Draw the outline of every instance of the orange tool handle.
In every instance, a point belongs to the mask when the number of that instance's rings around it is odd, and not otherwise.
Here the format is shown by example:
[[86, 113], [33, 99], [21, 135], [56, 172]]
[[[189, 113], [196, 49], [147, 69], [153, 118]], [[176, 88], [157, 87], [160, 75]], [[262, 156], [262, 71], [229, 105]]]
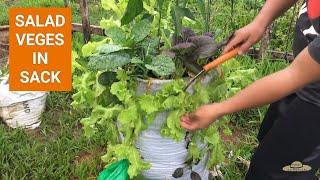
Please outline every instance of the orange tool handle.
[[239, 49], [240, 48], [236, 48], [231, 51], [219, 57], [213, 61], [207, 64], [203, 67], [204, 71], [207, 72], [214, 68], [215, 68], [225, 62], [234, 57], [238, 55]]

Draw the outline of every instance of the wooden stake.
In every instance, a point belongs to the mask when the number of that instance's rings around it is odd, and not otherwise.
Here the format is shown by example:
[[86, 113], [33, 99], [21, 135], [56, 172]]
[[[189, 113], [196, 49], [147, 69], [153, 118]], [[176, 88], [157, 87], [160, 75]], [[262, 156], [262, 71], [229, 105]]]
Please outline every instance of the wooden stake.
[[64, 6], [67, 7], [69, 6], [69, 1], [68, 0], [64, 0]]
[[82, 15], [82, 19], [84, 39], [85, 43], [88, 43], [90, 41], [91, 37], [90, 26], [89, 17], [89, 13], [87, 0], [80, 0], [80, 7]]
[[264, 35], [261, 40], [260, 45], [259, 51], [258, 54], [258, 58], [261, 59], [264, 57], [267, 51], [268, 47], [269, 46], [271, 37], [269, 36], [271, 36], [272, 24], [269, 26], [268, 27]]

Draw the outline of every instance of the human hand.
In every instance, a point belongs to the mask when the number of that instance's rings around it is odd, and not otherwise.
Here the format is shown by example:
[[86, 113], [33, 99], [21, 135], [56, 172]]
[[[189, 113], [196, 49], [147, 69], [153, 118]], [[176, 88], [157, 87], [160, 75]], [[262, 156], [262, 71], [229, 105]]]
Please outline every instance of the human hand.
[[206, 128], [213, 122], [217, 119], [223, 116], [223, 114], [219, 104], [207, 104], [209, 105], [204, 105], [200, 107], [194, 112], [187, 114], [181, 117], [180, 122], [181, 126], [185, 129], [189, 131], [195, 131], [197, 130]]
[[223, 51], [223, 54], [228, 52], [234, 48], [237, 47], [239, 47], [239, 54], [241, 55], [247, 52], [251, 46], [258, 42], [262, 37], [266, 29], [265, 27], [260, 25], [257, 21], [254, 21], [252, 22], [246, 26], [238, 30], [234, 33], [233, 37], [226, 46]]

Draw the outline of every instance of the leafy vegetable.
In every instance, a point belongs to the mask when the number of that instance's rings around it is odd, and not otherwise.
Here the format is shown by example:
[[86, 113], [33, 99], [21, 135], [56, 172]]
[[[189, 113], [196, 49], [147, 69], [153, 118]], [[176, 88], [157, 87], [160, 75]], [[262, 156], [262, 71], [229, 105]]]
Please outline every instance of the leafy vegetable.
[[125, 11], [128, 1], [128, 0], [115, 1], [109, 0], [101, 0], [101, 4], [104, 9], [108, 11], [114, 12], [117, 17], [118, 15], [118, 18], [123, 15], [123, 14]]
[[143, 20], [135, 24], [132, 29], [132, 34], [135, 41], [135, 42], [139, 42], [146, 38], [150, 33], [151, 27], [151, 26], [150, 22], [146, 19]]
[[102, 54], [98, 54], [100, 55], [90, 57], [89, 60], [88, 66], [91, 70], [96, 71], [111, 71], [130, 63], [130, 57], [128, 54], [124, 53], [115, 53], [111, 54], [106, 54], [108, 55]]
[[101, 45], [105, 43], [108, 39], [105, 39], [105, 40], [98, 42], [89, 42], [82, 47], [82, 56], [84, 57], [88, 57], [93, 55], [97, 53], [97, 48]]
[[136, 64], [143, 64], [144, 62], [139, 58], [135, 57], [131, 59], [131, 63]]
[[108, 54], [121, 51], [122, 50], [128, 49], [127, 47], [123, 47], [119, 45], [111, 44], [104, 44], [100, 46], [97, 49], [100, 54]]
[[121, 45], [126, 44], [127, 39], [127, 35], [125, 31], [122, 28], [118, 27], [111, 27], [107, 29], [106, 28], [105, 32], [107, 36], [111, 38], [114, 43], [117, 44]]
[[117, 79], [116, 78], [116, 73], [112, 72], [104, 72], [100, 74], [98, 80], [99, 84], [103, 85], [104, 86], [111, 86], [113, 82], [114, 83]]
[[184, 42], [186, 43], [182, 43], [175, 45], [176, 46], [172, 47], [172, 51], [173, 51], [182, 56], [187, 55], [191, 55], [194, 51], [196, 47], [196, 45], [192, 43], [188, 42]]
[[121, 22], [118, 20], [113, 19], [113, 16], [108, 19], [102, 19], [100, 22], [100, 27], [104, 28], [102, 29], [107, 29], [111, 27], [119, 27], [121, 26]]
[[156, 75], [161, 76], [167, 76], [171, 74], [175, 71], [175, 65], [171, 58], [163, 55], [159, 55], [153, 58], [151, 63], [145, 65], [147, 69], [152, 70]]
[[118, 145], [110, 146], [109, 145], [108, 150], [106, 155], [102, 156], [102, 160], [105, 162], [110, 163], [110, 159], [115, 158], [120, 160], [123, 159], [128, 159], [130, 163], [128, 171], [130, 178], [132, 178], [138, 175], [138, 173], [142, 171], [143, 170], [149, 169], [151, 165], [143, 161], [138, 150], [133, 146], [126, 144], [116, 144]]

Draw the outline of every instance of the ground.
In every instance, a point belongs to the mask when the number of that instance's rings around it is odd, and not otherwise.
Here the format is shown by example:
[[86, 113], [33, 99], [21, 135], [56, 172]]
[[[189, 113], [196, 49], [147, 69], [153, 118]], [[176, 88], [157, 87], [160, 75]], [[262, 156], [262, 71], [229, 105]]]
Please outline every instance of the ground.
[[2, 124], [0, 126], [0, 179], [14, 179], [18, 178], [35, 179], [86, 179], [89, 177], [95, 178], [100, 170], [103, 168], [100, 157], [106, 151], [104, 143], [93, 141], [88, 141], [82, 134], [81, 127], [78, 120], [84, 114], [71, 109], [70, 105], [70, 93], [51, 93], [47, 100], [46, 110], [41, 119], [42, 121], [41, 127], [35, 130], [14, 130], [9, 128]]

